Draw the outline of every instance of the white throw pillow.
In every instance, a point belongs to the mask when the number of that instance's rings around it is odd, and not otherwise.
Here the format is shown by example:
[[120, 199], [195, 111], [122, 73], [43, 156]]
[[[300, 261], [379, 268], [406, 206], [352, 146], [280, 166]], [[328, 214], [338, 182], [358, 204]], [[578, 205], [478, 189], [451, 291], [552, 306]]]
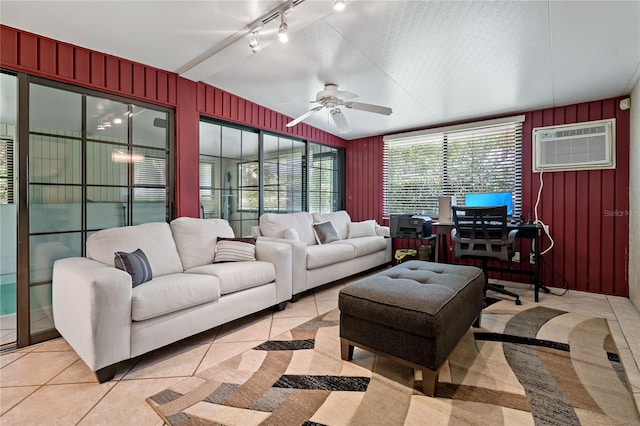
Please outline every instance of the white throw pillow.
[[218, 237], [215, 249], [215, 256], [214, 263], [223, 262], [255, 261], [255, 250], [256, 238], [249, 237], [243, 238], [228, 238]]
[[356, 222], [348, 222], [348, 238], [356, 238], [360, 237], [377, 236], [375, 228], [377, 224], [375, 220], [366, 220], [368, 221]]

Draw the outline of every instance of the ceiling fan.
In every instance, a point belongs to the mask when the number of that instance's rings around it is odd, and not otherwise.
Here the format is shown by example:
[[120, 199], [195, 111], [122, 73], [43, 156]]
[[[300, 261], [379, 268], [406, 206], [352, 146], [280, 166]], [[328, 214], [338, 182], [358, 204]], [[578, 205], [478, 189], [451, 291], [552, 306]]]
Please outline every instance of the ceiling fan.
[[316, 112], [324, 108], [329, 109], [330, 114], [338, 130], [341, 134], [348, 133], [350, 129], [345, 117], [339, 107], [343, 106], [349, 109], [353, 109], [371, 112], [385, 115], [389, 115], [393, 112], [391, 108], [370, 104], [350, 101], [350, 99], [357, 98], [356, 94], [350, 92], [338, 90], [337, 84], [325, 84], [324, 89], [316, 94], [316, 100], [310, 102], [321, 104], [286, 124], [287, 127], [292, 127], [311, 116]]

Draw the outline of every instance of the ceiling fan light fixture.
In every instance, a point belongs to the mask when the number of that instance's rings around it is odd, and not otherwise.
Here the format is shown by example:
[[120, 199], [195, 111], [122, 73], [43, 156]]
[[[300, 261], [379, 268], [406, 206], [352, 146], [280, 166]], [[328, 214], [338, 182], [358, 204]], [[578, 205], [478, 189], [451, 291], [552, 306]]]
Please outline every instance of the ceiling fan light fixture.
[[333, 7], [335, 11], [341, 11], [345, 9], [346, 5], [344, 1], [345, 0], [333, 0]]
[[282, 13], [280, 14], [281, 18], [281, 23], [279, 27], [278, 34], [278, 38], [281, 43], [287, 43], [288, 41], [288, 26], [285, 20], [284, 14]]
[[261, 47], [260, 45], [259, 34], [257, 30], [252, 32], [251, 32], [249, 40], [249, 46], [251, 49], [253, 53], [255, 53], [259, 51]]

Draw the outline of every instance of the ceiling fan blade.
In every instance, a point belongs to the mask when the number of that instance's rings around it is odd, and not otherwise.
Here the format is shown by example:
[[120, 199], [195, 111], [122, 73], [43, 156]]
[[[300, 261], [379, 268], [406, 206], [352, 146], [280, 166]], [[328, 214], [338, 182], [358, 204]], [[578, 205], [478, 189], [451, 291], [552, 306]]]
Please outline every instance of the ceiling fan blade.
[[348, 133], [351, 131], [345, 117], [340, 109], [335, 108], [330, 111], [332, 118], [338, 129], [341, 134]]
[[310, 116], [324, 107], [325, 106], [321, 105], [312, 109], [300, 116], [286, 124], [286, 127], [292, 127], [304, 120]]
[[371, 104], [355, 102], [345, 102], [344, 105], [348, 108], [366, 111], [380, 114], [389, 115], [393, 112], [391, 108]]
[[336, 93], [336, 97], [337, 97], [344, 100], [357, 98], [359, 96], [354, 93], [346, 91], [337, 91]]

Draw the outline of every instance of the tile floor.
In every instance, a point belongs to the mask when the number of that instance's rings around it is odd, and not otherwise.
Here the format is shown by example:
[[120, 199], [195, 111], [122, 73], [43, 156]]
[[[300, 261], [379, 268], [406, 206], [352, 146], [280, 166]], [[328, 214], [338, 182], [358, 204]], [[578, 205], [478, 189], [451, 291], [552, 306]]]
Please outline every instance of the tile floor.
[[[0, 355], [0, 425], [163, 425], [162, 421], [145, 401], [146, 397], [190, 376], [336, 307], [338, 293], [347, 281], [339, 281], [308, 294], [281, 312], [265, 311], [189, 338], [132, 360], [126, 364], [112, 381], [99, 385], [94, 376], [62, 338], [6, 353]], [[607, 318], [613, 336], [621, 353], [622, 361], [634, 393], [636, 404], [640, 406], [640, 373], [638, 367], [640, 360], [640, 312], [625, 298], [571, 291], [563, 296], [540, 293], [540, 305]], [[502, 283], [520, 294], [524, 304], [533, 304], [532, 286], [513, 283]], [[552, 289], [552, 293], [559, 293], [559, 289]]]

